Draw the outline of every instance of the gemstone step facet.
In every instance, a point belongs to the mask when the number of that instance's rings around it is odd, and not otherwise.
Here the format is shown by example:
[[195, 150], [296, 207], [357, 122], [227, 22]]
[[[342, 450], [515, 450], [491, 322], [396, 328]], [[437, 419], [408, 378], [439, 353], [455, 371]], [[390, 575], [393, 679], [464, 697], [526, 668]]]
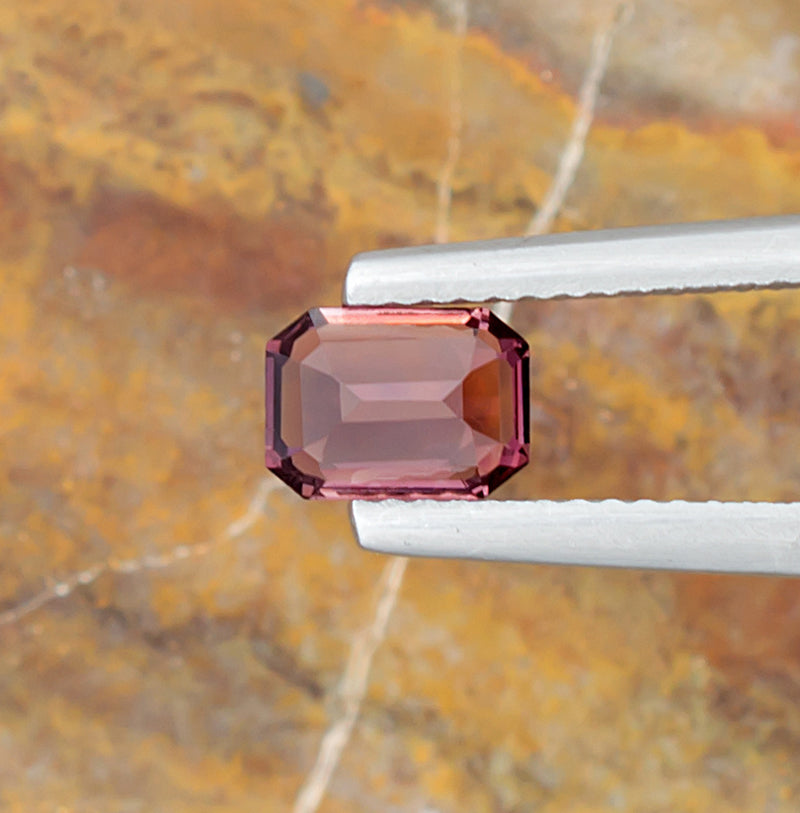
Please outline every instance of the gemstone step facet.
[[478, 307], [453, 309], [323, 308], [309, 310], [266, 344], [266, 466], [304, 497], [359, 499], [407, 498], [472, 499], [483, 497], [529, 461], [528, 343], [487, 309]]

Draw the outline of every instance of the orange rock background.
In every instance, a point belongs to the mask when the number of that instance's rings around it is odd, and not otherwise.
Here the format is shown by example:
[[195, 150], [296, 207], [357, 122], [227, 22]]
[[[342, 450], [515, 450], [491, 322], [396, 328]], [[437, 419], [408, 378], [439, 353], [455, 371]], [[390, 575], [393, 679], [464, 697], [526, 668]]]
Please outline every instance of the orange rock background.
[[[455, 35], [448, 6], [426, 2], [199, 0], [11, 0], [0, 7], [0, 499], [0, 809], [11, 811], [257, 811], [290, 809], [336, 708], [336, 690], [353, 635], [372, 616], [383, 560], [355, 547], [343, 504], [306, 504], [286, 490], [265, 491], [262, 463], [263, 341], [309, 305], [337, 302], [348, 258], [356, 251], [433, 239], [437, 191], [452, 125], [454, 70], [461, 74], [462, 151], [453, 176], [452, 240], [520, 234], [544, 196], [569, 129], [593, 32], [613, 5], [585, 0], [473, 0], [466, 37]], [[800, 590], [796, 581], [412, 560], [386, 639], [376, 656], [363, 713], [321, 811], [796, 811], [800, 800]], [[515, 323], [531, 341], [534, 358], [534, 465], [509, 485], [504, 496], [799, 499], [800, 294], [787, 291], [520, 305]], [[586, 156], [557, 227], [571, 229], [800, 211], [800, 8], [791, 0], [640, 1], [617, 39]]]

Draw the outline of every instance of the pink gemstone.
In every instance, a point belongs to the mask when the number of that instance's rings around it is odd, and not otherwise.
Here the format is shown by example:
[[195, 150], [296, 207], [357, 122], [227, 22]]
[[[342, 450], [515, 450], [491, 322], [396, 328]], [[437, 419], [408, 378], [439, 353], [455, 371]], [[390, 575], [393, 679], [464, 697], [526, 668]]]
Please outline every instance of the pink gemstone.
[[528, 347], [525, 341], [487, 309], [319, 308], [306, 313], [268, 342], [266, 358], [266, 465], [303, 497], [364, 499], [401, 498], [482, 498], [529, 461]]

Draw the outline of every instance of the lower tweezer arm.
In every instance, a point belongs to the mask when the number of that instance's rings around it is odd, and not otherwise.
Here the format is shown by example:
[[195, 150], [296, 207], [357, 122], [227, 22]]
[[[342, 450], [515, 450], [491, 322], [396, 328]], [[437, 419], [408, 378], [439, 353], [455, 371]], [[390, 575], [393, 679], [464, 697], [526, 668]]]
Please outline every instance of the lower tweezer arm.
[[396, 500], [372, 503], [363, 501], [352, 503], [353, 522], [361, 546], [369, 550], [393, 554], [561, 564], [800, 575], [800, 504], [696, 502], [605, 501], [570, 501], [402, 502]]
[[[800, 216], [783, 217], [579, 233], [383, 251], [357, 255], [348, 271], [344, 300], [350, 305], [369, 305], [466, 302], [642, 293], [800, 286]], [[775, 574], [800, 574], [800, 504], [694, 502], [546, 501], [502, 502], [353, 502], [353, 525], [362, 548], [386, 553], [531, 562]]]

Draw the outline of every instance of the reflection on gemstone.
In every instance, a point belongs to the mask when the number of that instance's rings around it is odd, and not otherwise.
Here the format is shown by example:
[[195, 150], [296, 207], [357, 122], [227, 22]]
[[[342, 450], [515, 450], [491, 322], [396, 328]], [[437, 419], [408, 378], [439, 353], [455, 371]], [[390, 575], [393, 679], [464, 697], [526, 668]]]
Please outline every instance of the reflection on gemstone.
[[481, 498], [528, 462], [528, 350], [526, 342], [485, 308], [435, 309], [328, 308], [308, 311], [267, 344], [267, 388], [266, 465], [302, 496], [316, 498]]

